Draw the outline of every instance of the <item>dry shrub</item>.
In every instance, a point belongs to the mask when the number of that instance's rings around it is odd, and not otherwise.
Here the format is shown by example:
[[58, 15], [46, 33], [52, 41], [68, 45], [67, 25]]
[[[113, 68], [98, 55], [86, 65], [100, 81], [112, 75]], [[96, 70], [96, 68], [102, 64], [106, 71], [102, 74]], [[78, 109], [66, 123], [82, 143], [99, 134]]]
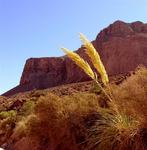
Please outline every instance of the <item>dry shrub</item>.
[[112, 87], [114, 88], [113, 91], [114, 99], [119, 111], [131, 116], [139, 120], [139, 122], [145, 123], [147, 126], [147, 69], [144, 67], [139, 67], [136, 71], [136, 72], [126, 79], [123, 83], [116, 87]]
[[16, 117], [17, 113], [15, 110], [12, 110], [8, 111], [4, 111], [0, 112], [0, 144], [3, 144], [3, 142], [7, 141], [10, 137], [12, 133], [14, 128], [15, 128]]
[[86, 135], [85, 135], [87, 131], [84, 123], [85, 119], [86, 118], [97, 111], [99, 107], [98, 105], [98, 101], [96, 95], [92, 94], [88, 94], [84, 93], [86, 94], [76, 94], [72, 96], [66, 96], [61, 98], [55, 95], [51, 94], [41, 97], [40, 98], [35, 107], [34, 113], [35, 114], [30, 116], [27, 120], [26, 127], [27, 127], [26, 134], [29, 139], [29, 143], [30, 145], [34, 145], [34, 149], [38, 150], [39, 149], [58, 149], [56, 150], [63, 149], [74, 150], [79, 149], [80, 145], [79, 144], [85, 140]]
[[31, 100], [30, 101], [26, 101], [22, 106], [22, 107], [19, 112], [20, 119], [21, 118], [27, 116], [32, 113], [33, 113], [35, 105], [35, 102]]

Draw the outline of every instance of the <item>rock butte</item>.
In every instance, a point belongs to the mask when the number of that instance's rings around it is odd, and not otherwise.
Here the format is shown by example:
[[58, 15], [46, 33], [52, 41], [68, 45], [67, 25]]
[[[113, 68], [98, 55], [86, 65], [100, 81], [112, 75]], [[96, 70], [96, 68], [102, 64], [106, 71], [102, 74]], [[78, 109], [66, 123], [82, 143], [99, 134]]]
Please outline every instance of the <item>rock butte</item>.
[[[138, 21], [131, 23], [126, 23], [122, 21], [116, 21], [100, 32], [94, 41], [92, 42], [99, 53], [107, 71], [110, 76], [127, 73], [131, 71], [134, 71], [137, 66], [141, 64], [147, 67], [147, 24]], [[21, 92], [23, 92], [35, 89], [43, 89], [60, 85], [70, 83], [85, 81], [90, 80], [88, 76], [68, 58], [65, 56], [60, 57], [56, 57], [38, 58], [31, 58], [27, 60], [25, 65], [19, 85], [4, 94], [5, 96], [9, 96]], [[89, 62], [88, 58], [84, 52], [84, 48], [82, 47], [77, 50], [77, 53]]]

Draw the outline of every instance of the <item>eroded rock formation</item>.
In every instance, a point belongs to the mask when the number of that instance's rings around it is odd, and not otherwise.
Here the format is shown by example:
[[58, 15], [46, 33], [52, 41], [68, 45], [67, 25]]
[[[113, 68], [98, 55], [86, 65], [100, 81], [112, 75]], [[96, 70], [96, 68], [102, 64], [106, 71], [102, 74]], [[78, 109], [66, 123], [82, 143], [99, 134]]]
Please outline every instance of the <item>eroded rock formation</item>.
[[[140, 22], [127, 23], [120, 21], [116, 21], [100, 32], [96, 38], [93, 42], [95, 47], [99, 53], [109, 75], [114, 75], [127, 73], [131, 71], [134, 71], [137, 66], [141, 64], [147, 66], [147, 24]], [[24, 69], [19, 85], [13, 89], [4, 94], [7, 95], [11, 95], [20, 92], [36, 89], [42, 89], [64, 84], [83, 81], [89, 80], [89, 77], [76, 65], [68, 58], [65, 56], [61, 57], [55, 58], [31, 58], [27, 60]], [[82, 57], [89, 61], [87, 56], [85, 55], [83, 46], [76, 51], [78, 52]]]

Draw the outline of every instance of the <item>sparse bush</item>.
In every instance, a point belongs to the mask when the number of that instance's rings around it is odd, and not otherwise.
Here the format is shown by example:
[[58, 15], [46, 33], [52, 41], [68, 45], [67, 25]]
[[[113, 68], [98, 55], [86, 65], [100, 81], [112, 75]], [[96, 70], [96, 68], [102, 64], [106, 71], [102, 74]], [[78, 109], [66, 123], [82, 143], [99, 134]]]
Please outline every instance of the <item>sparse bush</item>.
[[28, 101], [24, 103], [19, 113], [19, 115], [23, 117], [27, 116], [32, 113], [33, 113], [35, 105], [35, 102], [33, 101]]
[[0, 124], [0, 144], [1, 144], [5, 141], [10, 137], [12, 133], [14, 128], [15, 128], [16, 118], [17, 112], [13, 110], [9, 111], [4, 111], [0, 113], [0, 119], [1, 117]]
[[12, 110], [8, 111], [4, 111], [0, 112], [0, 119], [12, 118], [15, 117], [17, 112], [15, 110]]

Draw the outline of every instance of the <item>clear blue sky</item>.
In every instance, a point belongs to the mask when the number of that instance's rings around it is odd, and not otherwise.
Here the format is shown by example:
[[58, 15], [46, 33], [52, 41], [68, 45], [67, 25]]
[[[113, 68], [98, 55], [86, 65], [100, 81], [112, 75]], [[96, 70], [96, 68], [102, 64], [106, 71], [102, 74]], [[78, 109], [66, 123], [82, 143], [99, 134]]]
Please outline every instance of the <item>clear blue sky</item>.
[[73, 50], [79, 47], [81, 43], [78, 38], [78, 33], [80, 32], [84, 33], [90, 40], [94, 40], [99, 31], [108, 25], [116, 20], [123, 20], [127, 22], [138, 21], [136, 20], [147, 22], [147, 0], [0, 0], [0, 94], [10, 89], [15, 86], [19, 83], [20, 78], [26, 59], [33, 57], [40, 57], [59, 56], [63, 54], [60, 50], [60, 46], [64, 46]]

